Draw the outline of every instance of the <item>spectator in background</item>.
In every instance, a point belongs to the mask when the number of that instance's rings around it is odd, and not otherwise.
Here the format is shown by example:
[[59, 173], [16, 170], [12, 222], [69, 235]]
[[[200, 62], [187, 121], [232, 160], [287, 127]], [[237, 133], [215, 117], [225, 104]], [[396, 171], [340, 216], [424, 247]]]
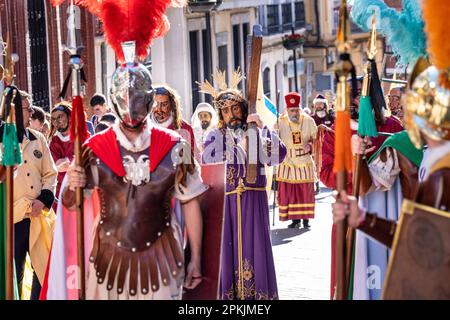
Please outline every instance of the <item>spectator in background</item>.
[[35, 106], [30, 106], [33, 111], [33, 112], [30, 119], [29, 128], [30, 128], [39, 132], [42, 132], [42, 130], [45, 120], [45, 112], [41, 107]]
[[93, 112], [94, 114], [91, 119], [91, 121], [95, 129], [96, 125], [99, 123], [102, 116], [110, 111], [108, 106], [106, 97], [102, 94], [98, 93], [95, 93], [91, 98], [90, 102], [90, 106], [93, 108]]
[[45, 120], [41, 129], [41, 133], [44, 135], [47, 140], [49, 139], [50, 129], [51, 125], [50, 127], [50, 122], [46, 120]]

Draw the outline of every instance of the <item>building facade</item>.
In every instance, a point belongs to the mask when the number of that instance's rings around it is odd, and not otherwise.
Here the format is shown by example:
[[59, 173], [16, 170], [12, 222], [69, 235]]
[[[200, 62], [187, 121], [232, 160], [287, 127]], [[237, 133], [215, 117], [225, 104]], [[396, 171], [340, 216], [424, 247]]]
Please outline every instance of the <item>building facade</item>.
[[[6, 41], [9, 34], [12, 52], [19, 56], [15, 68], [16, 79], [15, 83], [19, 88], [32, 94], [34, 104], [42, 107], [47, 111], [56, 103], [60, 101], [59, 96], [69, 69], [68, 61], [70, 56], [63, 51], [63, 44], [67, 44], [67, 29], [69, 10], [67, 3], [54, 8], [48, 0], [0, 0], [0, 32], [2, 40]], [[82, 56], [87, 83], [83, 88], [87, 99], [98, 89], [94, 84], [96, 77], [95, 42], [94, 35], [96, 18], [84, 10], [76, 7], [75, 16], [76, 35], [85, 48]], [[66, 97], [70, 97], [71, 91], [69, 86]], [[3, 57], [0, 57], [1, 63], [3, 63]]]
[[[245, 74], [246, 68], [247, 36], [252, 33], [253, 25], [260, 24], [263, 28], [263, 46], [261, 60], [262, 83], [265, 95], [275, 103], [278, 91], [281, 97], [291, 91], [299, 91], [303, 96], [302, 106], [310, 105], [317, 92], [333, 95], [335, 91], [334, 64], [337, 60], [335, 38], [340, 0], [223, 0], [220, 5], [208, 13], [197, 12], [190, 6], [183, 8], [170, 8], [167, 12], [171, 27], [165, 37], [154, 40], [146, 64], [152, 70], [153, 82], [158, 83], [168, 83], [180, 93], [184, 118], [189, 120], [198, 102], [210, 101], [208, 97], [198, 91], [198, 82], [211, 78], [211, 74], [215, 69], [226, 70], [228, 76], [239, 67]], [[12, 51], [20, 57], [16, 65], [17, 86], [32, 93], [34, 103], [47, 109], [56, 103], [68, 71], [68, 54], [63, 51], [63, 44], [67, 43], [68, 4], [64, 3], [58, 7], [52, 7], [49, 0], [0, 0], [0, 33], [5, 42], [8, 32], [11, 36]], [[112, 75], [116, 67], [114, 51], [105, 43], [101, 23], [83, 9], [76, 8], [77, 35], [85, 47], [82, 55], [87, 82], [85, 89], [86, 103], [93, 93], [101, 92], [108, 96]], [[362, 69], [366, 56], [368, 34], [352, 25], [352, 58], [359, 74], [363, 73]], [[389, 59], [389, 48], [380, 36], [377, 45], [378, 53], [376, 58], [383, 76], [391, 77], [393, 73], [401, 73], [395, 67], [395, 60]], [[283, 48], [283, 37], [293, 32], [305, 35], [303, 47], [294, 51]], [[401, 9], [401, 0], [385, 1], [391, 6]], [[245, 79], [240, 86], [245, 93], [247, 83]], [[283, 98], [279, 100], [280, 110], [284, 110]], [[67, 97], [71, 97], [69, 85]], [[295, 75], [294, 60], [297, 71]]]

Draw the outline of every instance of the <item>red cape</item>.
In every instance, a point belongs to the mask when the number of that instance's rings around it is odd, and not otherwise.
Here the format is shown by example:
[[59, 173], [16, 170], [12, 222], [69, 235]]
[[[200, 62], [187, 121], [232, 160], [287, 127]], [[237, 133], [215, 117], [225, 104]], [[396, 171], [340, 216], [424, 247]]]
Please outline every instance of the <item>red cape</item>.
[[[86, 143], [89, 147], [100, 160], [117, 175], [121, 177], [125, 176], [125, 173], [116, 134], [111, 126], [110, 128], [91, 137]], [[151, 144], [149, 152], [150, 162], [150, 172], [154, 172], [159, 164], [176, 143], [180, 140], [180, 136], [175, 132], [163, 128], [155, 127], [151, 127]]]

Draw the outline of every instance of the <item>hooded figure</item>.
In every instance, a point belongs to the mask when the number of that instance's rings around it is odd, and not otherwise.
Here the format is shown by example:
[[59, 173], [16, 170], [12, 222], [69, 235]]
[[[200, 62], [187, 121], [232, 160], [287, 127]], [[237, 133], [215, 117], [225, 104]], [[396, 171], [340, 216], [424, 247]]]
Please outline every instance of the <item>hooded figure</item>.
[[217, 125], [218, 121], [217, 113], [212, 106], [208, 103], [199, 103], [196, 108], [194, 113], [191, 118], [191, 122], [194, 130], [194, 134], [195, 140], [197, 147], [200, 152], [203, 152], [206, 138], [211, 130]]

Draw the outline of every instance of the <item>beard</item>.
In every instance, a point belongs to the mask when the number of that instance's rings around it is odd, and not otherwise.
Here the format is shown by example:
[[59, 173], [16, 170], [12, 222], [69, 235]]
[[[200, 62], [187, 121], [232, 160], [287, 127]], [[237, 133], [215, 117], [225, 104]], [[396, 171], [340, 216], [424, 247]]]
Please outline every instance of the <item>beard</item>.
[[155, 112], [154, 114], [154, 118], [158, 123], [162, 123], [166, 121], [170, 118], [170, 113], [166, 113], [168, 114], [161, 112]]
[[69, 124], [65, 127], [59, 127], [55, 129], [59, 132], [62, 133], [66, 132], [69, 128]]
[[288, 117], [291, 122], [298, 123], [299, 119], [299, 117], [297, 116], [291, 116], [289, 115]]
[[226, 122], [226, 127], [230, 129], [234, 130], [242, 128], [242, 119], [234, 117], [227, 123]]
[[201, 123], [201, 127], [204, 131], [205, 130], [210, 126], [210, 122], [208, 121], [202, 121]]

